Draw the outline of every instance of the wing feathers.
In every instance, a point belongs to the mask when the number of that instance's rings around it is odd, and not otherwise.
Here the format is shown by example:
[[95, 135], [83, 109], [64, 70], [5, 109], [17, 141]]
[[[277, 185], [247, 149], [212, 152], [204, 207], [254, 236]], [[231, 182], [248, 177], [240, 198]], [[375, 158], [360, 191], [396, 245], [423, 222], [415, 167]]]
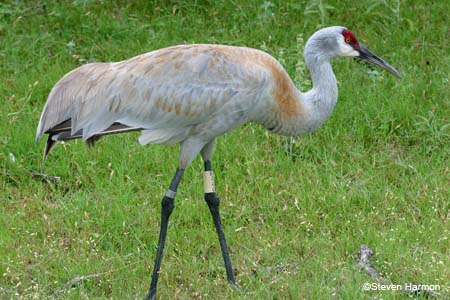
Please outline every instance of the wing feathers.
[[[48, 133], [48, 138], [46, 143], [46, 147], [44, 153], [44, 160], [55, 145], [57, 141], [65, 141], [82, 138], [83, 134], [83, 129], [75, 133], [72, 133], [71, 124], [71, 120], [69, 119], [44, 133]], [[142, 130], [142, 128], [132, 127], [127, 126], [123, 124], [118, 123], [114, 123], [104, 130], [93, 135], [88, 139], [86, 141], [89, 146], [94, 146], [95, 142], [101, 137], [106, 135], [123, 133]]]
[[251, 99], [260, 93], [266, 73], [259, 60], [267, 56], [261, 52], [244, 48], [209, 45], [187, 45], [167, 48], [141, 55], [125, 61], [114, 63], [95, 63], [82, 66], [65, 75], [52, 90], [43, 111], [37, 130], [36, 139], [51, 129], [56, 135], [56, 130], [64, 127], [61, 123], [71, 119], [71, 134], [64, 132], [58, 139], [68, 135], [73, 137], [79, 134], [86, 140], [108, 130], [112, 123], [117, 122], [133, 128], [145, 129], [139, 139], [141, 143], [175, 143], [184, 140], [195, 126], [206, 122], [219, 113], [223, 113], [222, 108], [235, 99]]
[[181, 128], [170, 128], [150, 130], [143, 130], [141, 135], [139, 138], [139, 143], [143, 145], [150, 143], [169, 144], [174, 144], [179, 143], [185, 139], [188, 135], [189, 131], [192, 127], [185, 127]]

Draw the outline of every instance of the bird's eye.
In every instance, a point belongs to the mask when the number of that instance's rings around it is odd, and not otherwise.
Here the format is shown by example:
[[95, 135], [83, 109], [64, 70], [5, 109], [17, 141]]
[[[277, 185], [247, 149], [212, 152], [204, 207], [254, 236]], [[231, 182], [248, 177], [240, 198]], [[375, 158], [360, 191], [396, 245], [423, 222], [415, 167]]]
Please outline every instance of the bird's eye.
[[352, 40], [348, 37], [347, 38], [346, 36], [345, 41], [348, 45], [351, 41]]

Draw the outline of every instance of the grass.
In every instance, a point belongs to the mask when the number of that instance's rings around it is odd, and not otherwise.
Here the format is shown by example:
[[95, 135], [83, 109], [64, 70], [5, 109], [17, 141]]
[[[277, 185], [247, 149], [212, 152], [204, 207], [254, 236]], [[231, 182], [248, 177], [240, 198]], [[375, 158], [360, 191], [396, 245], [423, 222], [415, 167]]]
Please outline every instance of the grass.
[[[43, 142], [34, 145], [34, 135], [40, 113], [51, 88], [66, 72], [88, 61], [118, 61], [148, 51], [179, 43], [215, 43], [241, 45], [263, 49], [281, 60], [299, 86], [308, 86], [308, 73], [302, 69], [301, 45], [318, 27], [339, 24], [352, 29], [363, 42], [404, 74], [403, 81], [345, 58], [332, 62], [339, 81], [339, 102], [330, 120], [317, 132], [291, 140], [268, 133], [257, 125], [249, 124], [219, 138], [214, 162], [217, 189], [222, 201], [222, 216], [239, 287], [236, 291], [227, 285], [220, 250], [202, 191], [202, 165], [199, 159], [187, 170], [180, 187], [170, 224], [158, 295], [159, 299], [402, 299], [406, 295], [390, 291], [362, 291], [362, 284], [374, 281], [355, 265], [360, 244], [366, 244], [376, 252], [372, 262], [379, 272], [392, 283], [440, 284], [443, 296], [450, 296], [449, 197], [450, 167], [449, 52], [449, 1], [410, 2], [406, 1], [260, 1], [75, 1], [8, 1], [0, 3], [0, 117], [0, 299], [53, 299], [55, 291], [60, 299], [142, 299], [149, 284], [158, 235], [160, 201], [177, 166], [178, 147], [154, 145], [142, 147], [136, 143], [137, 134], [107, 137], [91, 150], [79, 141], [58, 146], [43, 166], [41, 161]], [[61, 177], [62, 183], [57, 185], [32, 179], [33, 171]], [[64, 287], [72, 278], [94, 275], [72, 286]]]

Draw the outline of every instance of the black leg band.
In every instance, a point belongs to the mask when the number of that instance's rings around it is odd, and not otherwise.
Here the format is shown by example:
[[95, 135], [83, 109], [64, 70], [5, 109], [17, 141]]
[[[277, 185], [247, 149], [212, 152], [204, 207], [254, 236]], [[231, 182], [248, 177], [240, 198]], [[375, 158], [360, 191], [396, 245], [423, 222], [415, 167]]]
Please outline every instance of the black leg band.
[[205, 171], [212, 171], [212, 167], [211, 162], [212, 161], [208, 160], [204, 162], [204, 165]]

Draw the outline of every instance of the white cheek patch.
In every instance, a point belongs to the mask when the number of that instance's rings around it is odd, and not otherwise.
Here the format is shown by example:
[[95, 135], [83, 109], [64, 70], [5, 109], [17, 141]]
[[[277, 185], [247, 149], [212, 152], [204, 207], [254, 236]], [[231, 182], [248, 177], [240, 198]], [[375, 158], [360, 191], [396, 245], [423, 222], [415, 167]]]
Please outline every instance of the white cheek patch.
[[354, 49], [352, 46], [346, 43], [345, 44], [344, 38], [342, 35], [339, 39], [338, 37], [338, 43], [340, 51], [340, 55], [343, 56], [350, 56], [352, 57], [359, 56], [359, 52], [355, 50]]
[[204, 174], [204, 189], [205, 193], [211, 193], [215, 192], [214, 176], [213, 171], [205, 171]]
[[354, 56], [359, 56], [360, 55], [358, 51], [352, 49], [352, 51], [347, 55], [349, 56], [356, 57]]

